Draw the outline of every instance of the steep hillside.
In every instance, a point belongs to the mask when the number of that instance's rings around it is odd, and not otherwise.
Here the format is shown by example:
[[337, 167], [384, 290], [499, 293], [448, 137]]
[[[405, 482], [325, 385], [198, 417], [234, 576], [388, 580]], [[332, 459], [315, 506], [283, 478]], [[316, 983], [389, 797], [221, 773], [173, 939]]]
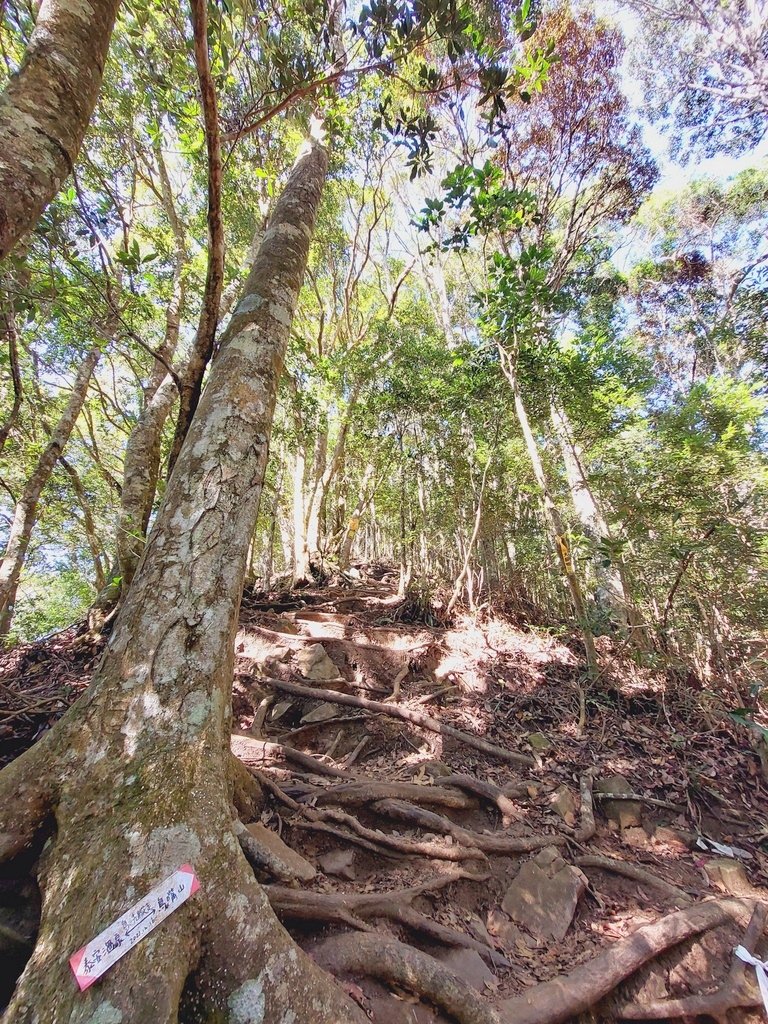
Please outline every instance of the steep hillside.
[[[262, 786], [251, 807], [254, 867], [281, 919], [318, 961], [347, 980], [348, 990], [380, 1024], [435, 1021], [560, 1020], [596, 1003], [598, 1019], [647, 1016], [659, 998], [695, 996], [701, 1003], [677, 1009], [713, 1014], [720, 1004], [705, 993], [730, 975], [733, 946], [742, 941], [756, 899], [767, 899], [766, 782], [746, 730], [727, 718], [701, 692], [670, 687], [601, 642], [602, 675], [585, 689], [577, 647], [543, 629], [515, 625], [501, 616], [457, 616], [451, 625], [434, 625], [437, 615], [397, 598], [395, 576], [380, 565], [332, 585], [277, 595], [246, 593], [237, 645], [232, 747]], [[14, 650], [2, 658], [3, 754], [8, 759], [40, 733], [84, 687], [104, 641], [90, 639], [84, 627], [73, 627], [43, 642]], [[9, 954], [6, 995], [34, 934], [35, 896], [29, 878], [3, 879], [3, 942]], [[543, 984], [584, 966], [585, 973], [554, 989]], [[756, 992], [740, 990], [726, 1002], [757, 1004]], [[637, 930], [663, 920], [647, 942]], [[657, 1007], [654, 1017], [681, 1015]]]

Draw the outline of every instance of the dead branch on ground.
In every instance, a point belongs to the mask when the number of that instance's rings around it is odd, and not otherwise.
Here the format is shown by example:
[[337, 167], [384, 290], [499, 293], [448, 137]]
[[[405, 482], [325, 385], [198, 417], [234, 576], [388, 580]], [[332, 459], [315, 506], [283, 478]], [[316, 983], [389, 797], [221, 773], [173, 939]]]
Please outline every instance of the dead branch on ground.
[[[634, 1020], [692, 1018], [703, 1016], [712, 1017], [721, 1024], [728, 1024], [728, 1014], [731, 1009], [752, 1007], [762, 1005], [762, 998], [756, 985], [750, 983], [747, 971], [753, 969], [736, 957], [726, 980], [714, 993], [698, 994], [676, 999], [666, 999], [644, 1004], [633, 1002], [626, 1004], [621, 1011], [621, 1018]], [[747, 951], [752, 954], [764, 931], [768, 909], [765, 904], [758, 904], [754, 910], [742, 944]]]
[[502, 761], [534, 767], [535, 761], [526, 755], [499, 747], [481, 738], [440, 722], [432, 717], [405, 707], [320, 688], [309, 687], [279, 679], [259, 678], [259, 682], [307, 699], [318, 699], [349, 706], [358, 707], [401, 719], [424, 729], [454, 738], [473, 748]]
[[690, 904], [693, 900], [684, 890], [675, 885], [664, 880], [648, 870], [627, 862], [597, 855], [586, 855], [575, 858], [574, 864], [581, 868], [594, 868], [624, 876], [638, 882], [652, 887], [686, 904]]
[[689, 938], [735, 919], [743, 919], [746, 912], [754, 907], [753, 901], [730, 898], [705, 902], [669, 914], [657, 921], [639, 928], [629, 936], [612, 944], [606, 951], [567, 974], [536, 986], [500, 1004], [498, 1008], [504, 1020], [518, 1024], [559, 1024], [589, 1009], [642, 966], [670, 948]]
[[525, 837], [479, 833], [463, 828], [444, 816], [403, 801], [394, 799], [377, 800], [373, 805], [373, 809], [388, 816], [431, 831], [449, 835], [457, 842], [482, 851], [487, 854], [493, 854], [503, 856], [529, 852], [548, 846], [565, 843], [565, 837], [554, 835]]

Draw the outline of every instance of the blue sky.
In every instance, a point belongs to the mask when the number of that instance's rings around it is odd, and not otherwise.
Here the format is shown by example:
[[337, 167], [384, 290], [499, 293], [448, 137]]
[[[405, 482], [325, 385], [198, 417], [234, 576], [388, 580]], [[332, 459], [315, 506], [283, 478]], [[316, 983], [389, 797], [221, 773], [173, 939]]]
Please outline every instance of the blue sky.
[[627, 41], [627, 49], [623, 69], [623, 89], [634, 109], [635, 119], [642, 127], [645, 142], [656, 160], [660, 170], [660, 179], [656, 188], [664, 191], [681, 185], [693, 178], [707, 175], [724, 179], [768, 159], [768, 138], [758, 147], [738, 157], [723, 153], [707, 159], [698, 159], [683, 167], [669, 158], [667, 137], [658, 126], [648, 124], [642, 116], [643, 94], [641, 83], [631, 74], [630, 61], [633, 41], [639, 36], [639, 20], [637, 14], [612, 0], [598, 0], [596, 7], [597, 11], [620, 27]]

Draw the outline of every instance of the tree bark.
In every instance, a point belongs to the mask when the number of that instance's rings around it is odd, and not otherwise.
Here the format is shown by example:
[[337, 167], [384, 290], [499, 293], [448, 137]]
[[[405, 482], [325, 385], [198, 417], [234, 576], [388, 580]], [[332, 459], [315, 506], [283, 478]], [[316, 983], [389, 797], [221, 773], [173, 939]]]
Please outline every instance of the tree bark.
[[477, 502], [473, 531], [465, 548], [462, 567], [455, 581], [454, 587], [446, 609], [446, 614], [450, 615], [459, 599], [465, 586], [465, 579], [470, 599], [470, 608], [474, 604], [471, 595], [472, 582], [471, 581], [472, 571], [470, 567], [470, 562], [480, 529], [482, 518], [483, 502], [488, 470], [490, 466], [490, 458], [484, 468], [480, 490]]
[[113, 594], [100, 596], [104, 610], [108, 610], [111, 601], [130, 586], [144, 547], [160, 470], [163, 428], [178, 394], [177, 380], [166, 370], [176, 354], [186, 293], [185, 280], [188, 256], [184, 227], [178, 213], [159, 139], [155, 151], [163, 209], [169, 221], [174, 238], [174, 256], [170, 298], [167, 309], [164, 338], [160, 351], [162, 358], [155, 361], [144, 395], [144, 405], [126, 446], [123, 468], [123, 483], [120, 498], [116, 543], [120, 587], [109, 587]]
[[208, 51], [207, 0], [191, 0], [190, 8], [193, 27], [195, 62], [197, 70], [204, 124], [208, 166], [208, 205], [207, 209], [208, 249], [207, 271], [202, 306], [195, 339], [183, 374], [176, 428], [169, 458], [169, 473], [173, 469], [201, 396], [205, 371], [213, 355], [224, 279], [225, 245], [221, 205], [223, 166], [216, 93]]
[[345, 569], [349, 567], [352, 548], [359, 529], [361, 518], [367, 506], [373, 499], [373, 492], [369, 494], [368, 489], [374, 473], [374, 464], [370, 461], [366, 466], [360, 486], [359, 496], [354, 510], [350, 518], [340, 550], [339, 557], [340, 568]]
[[120, 589], [124, 593], [133, 580], [145, 544], [160, 468], [163, 427], [172, 409], [178, 393], [175, 381], [167, 374], [143, 409], [127, 443], [124, 456], [124, 471], [116, 538], [118, 569], [121, 578]]
[[59, 460], [63, 468], [69, 477], [81, 508], [83, 515], [83, 524], [94, 567], [94, 582], [98, 593], [106, 586], [106, 577], [104, 567], [104, 548], [97, 534], [96, 528], [88, 497], [77, 469], [61, 455]]
[[48, 481], [58, 460], [63, 452], [85, 401], [89, 383], [102, 351], [101, 345], [97, 344], [87, 354], [78, 371], [70, 397], [32, 473], [25, 484], [21, 495], [16, 505], [4, 556], [0, 568], [0, 637], [7, 636], [12, 623], [18, 583], [37, 516], [37, 509], [42, 492]]
[[[4, 332], [8, 342], [9, 361], [13, 394], [13, 401], [7, 417], [0, 427], [0, 455], [3, 450], [9, 435], [16, 425], [21, 408], [23, 391], [18, 352], [18, 339], [13, 304], [10, 298], [5, 299], [0, 294], [0, 313], [4, 322], [5, 328]], [[0, 287], [4, 280], [0, 276]]]
[[294, 461], [293, 490], [293, 575], [292, 582], [294, 587], [307, 583], [311, 580], [311, 575], [306, 533], [305, 497], [304, 486], [306, 463], [306, 456], [303, 442], [299, 440]]
[[[56, 819], [56, 835], [42, 859], [43, 908], [39, 940], [9, 1005], [4, 1024], [112, 1021], [133, 1024], [176, 1022], [180, 1012], [195, 1019], [270, 1024], [311, 1020], [317, 1024], [362, 1024], [363, 1015], [330, 979], [298, 949], [276, 919], [236, 840], [231, 805], [233, 782], [229, 744], [234, 644], [246, 557], [261, 494], [277, 388], [327, 166], [326, 150], [314, 143], [305, 148], [278, 203], [168, 485], [167, 493], [101, 663], [87, 692], [40, 742], [0, 774], [0, 859], [25, 850], [48, 812]], [[201, 890], [105, 974], [99, 983], [81, 994], [70, 976], [66, 958], [132, 905], [141, 895], [187, 861], [194, 866]]]
[[554, 500], [520, 391], [514, 361], [500, 343], [498, 349], [504, 373], [512, 389], [515, 409], [535, 477], [541, 492], [545, 516], [551, 532], [552, 539], [562, 570], [567, 582], [575, 615], [583, 634], [586, 658], [590, 674], [596, 675], [599, 669], [592, 631], [586, 611], [582, 589], [570, 554], [564, 523]]
[[573, 438], [567, 415], [564, 410], [551, 403], [551, 418], [561, 451], [574, 510], [586, 537], [596, 546], [592, 559], [596, 584], [595, 602], [607, 616], [625, 626], [628, 621], [628, 597], [625, 591], [619, 566], [613, 560], [606, 566], [604, 555], [598, 549], [601, 542], [612, 539], [608, 524], [597, 504], [595, 496], [585, 474], [580, 450]]
[[4, 258], [23, 235], [33, 228], [45, 208], [72, 170], [96, 103], [119, 0], [43, 0], [21, 68], [10, 80], [0, 99], [0, 259]]

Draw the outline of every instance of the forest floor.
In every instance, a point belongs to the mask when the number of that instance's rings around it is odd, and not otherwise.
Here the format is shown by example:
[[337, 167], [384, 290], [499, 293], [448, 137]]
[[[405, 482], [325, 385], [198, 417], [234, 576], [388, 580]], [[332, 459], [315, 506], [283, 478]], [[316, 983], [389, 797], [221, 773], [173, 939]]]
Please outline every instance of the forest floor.
[[[603, 671], [584, 693], [576, 643], [490, 613], [457, 616], [447, 628], [416, 621], [396, 593], [396, 575], [379, 566], [339, 585], [313, 587], [283, 595], [245, 594], [236, 649], [233, 750], [260, 777], [266, 800], [251, 833], [269, 857], [263, 874], [271, 902], [294, 936], [320, 962], [344, 976], [347, 989], [377, 1024], [566, 1020], [595, 1004], [594, 1020], [722, 1016], [723, 1005], [758, 1004], [753, 968], [735, 982], [733, 947], [742, 942], [752, 910], [768, 900], [768, 785], [746, 729], [729, 719], [706, 693], [639, 668], [606, 638], [598, 640]], [[59, 716], [85, 687], [103, 646], [79, 625], [0, 656], [0, 764], [17, 755]], [[450, 1016], [409, 992], [402, 973], [383, 952], [392, 938], [429, 953], [498, 1009], [498, 1019], [458, 1003]], [[623, 985], [606, 956], [630, 946], [637, 929], [730, 895], [742, 898], [747, 917], [732, 916], [688, 941], [633, 950], [639, 967]], [[332, 937], [342, 930], [358, 935], [358, 961], [371, 942], [375, 964], [356, 965]], [[0, 878], [0, 912], [19, 913], [14, 880]], [[703, 996], [703, 1003], [651, 1010], [660, 999]], [[575, 971], [555, 992], [540, 984]], [[707, 996], [726, 981], [725, 1004]], [[434, 731], [435, 726], [457, 729], [464, 737]], [[402, 714], [433, 719], [427, 728]], [[356, 698], [377, 702], [378, 708], [355, 706]], [[580, 705], [586, 709], [586, 727], [579, 729]]]

